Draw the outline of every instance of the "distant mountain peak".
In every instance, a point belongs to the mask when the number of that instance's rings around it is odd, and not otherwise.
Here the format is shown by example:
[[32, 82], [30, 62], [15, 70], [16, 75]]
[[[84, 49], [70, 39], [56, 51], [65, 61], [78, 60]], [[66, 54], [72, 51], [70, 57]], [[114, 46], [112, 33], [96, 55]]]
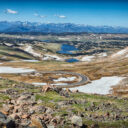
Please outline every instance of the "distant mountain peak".
[[0, 24], [0, 32], [8, 33], [9, 32], [21, 32], [19, 33], [26, 32], [31, 32], [54, 33], [72, 32], [76, 32], [77, 33], [81, 32], [96, 33], [128, 33], [128, 28], [124, 27], [119, 27], [121, 26], [116, 27], [104, 25], [105, 26], [95, 26], [79, 24], [67, 23], [45, 23], [31, 22], [27, 21], [23, 22], [19, 21], [10, 22], [6, 21], [1, 21]]

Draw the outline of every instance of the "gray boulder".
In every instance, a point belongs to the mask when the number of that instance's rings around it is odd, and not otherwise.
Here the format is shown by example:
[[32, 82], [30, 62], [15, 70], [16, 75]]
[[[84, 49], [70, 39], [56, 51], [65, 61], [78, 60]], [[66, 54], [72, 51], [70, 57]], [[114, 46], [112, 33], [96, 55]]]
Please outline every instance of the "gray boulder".
[[75, 114], [72, 118], [71, 116], [71, 123], [77, 126], [82, 126], [82, 118], [79, 116], [75, 116]]
[[2, 113], [0, 111], [0, 128], [4, 126], [7, 128], [15, 128], [16, 126], [14, 121], [13, 120]]

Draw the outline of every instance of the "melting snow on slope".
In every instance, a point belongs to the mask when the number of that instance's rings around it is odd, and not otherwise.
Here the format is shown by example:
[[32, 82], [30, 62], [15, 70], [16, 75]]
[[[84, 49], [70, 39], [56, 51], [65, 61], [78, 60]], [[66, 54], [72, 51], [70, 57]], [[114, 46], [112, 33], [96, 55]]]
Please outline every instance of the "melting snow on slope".
[[51, 55], [45, 54], [43, 58], [43, 60], [56, 59], [54, 60], [62, 61], [63, 59], [58, 56], [54, 55]]
[[39, 62], [39, 60], [23, 60], [21, 61], [28, 62]]
[[63, 78], [65, 77], [61, 77], [52, 81], [55, 81], [53, 82], [64, 81], [73, 81], [77, 78], [75, 77], [71, 77]]
[[34, 52], [35, 51], [31, 48], [33, 47], [29, 45], [29, 46], [26, 47], [25, 50], [27, 52], [33, 55], [33, 56], [40, 57], [41, 57], [41, 54]]
[[34, 69], [30, 69], [20, 68], [16, 68], [4, 66], [0, 66], [0, 73], [27, 73], [35, 71]]
[[124, 49], [119, 51], [116, 53], [112, 55], [112, 57], [121, 56], [125, 55], [126, 58], [128, 55], [128, 47]]
[[[39, 87], [47, 85], [47, 83], [32, 83], [35, 87]], [[53, 84], [49, 84], [52, 85], [67, 85], [67, 83], [55, 83]]]
[[117, 85], [118, 84], [120, 80], [124, 79], [124, 77], [113, 76], [111, 77], [102, 77], [101, 79], [92, 81], [93, 82], [86, 85], [72, 88], [69, 89], [73, 90], [77, 90], [76, 89], [80, 91], [81, 92], [87, 93], [98, 94], [105, 94], [103, 95], [111, 93], [109, 91], [111, 90], [111, 86]]
[[122, 50], [116, 53], [117, 55], [121, 55], [126, 53], [127, 50], [125, 49]]
[[82, 58], [81, 61], [90, 61], [95, 57], [93, 56], [86, 56]]
[[100, 54], [99, 55], [99, 56], [104, 57], [108, 56], [107, 55], [107, 53], [102, 53]]

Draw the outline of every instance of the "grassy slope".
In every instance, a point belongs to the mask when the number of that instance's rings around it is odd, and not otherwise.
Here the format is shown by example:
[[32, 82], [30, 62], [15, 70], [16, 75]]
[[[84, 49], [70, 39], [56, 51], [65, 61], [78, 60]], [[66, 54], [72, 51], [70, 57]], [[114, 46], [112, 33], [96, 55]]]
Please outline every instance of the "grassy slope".
[[13, 60], [26, 59], [33, 59], [35, 58], [31, 55], [25, 52], [24, 51], [17, 48], [9, 47], [4, 45], [0, 45], [0, 57], [4, 57], [4, 60]]
[[[32, 63], [23, 62], [15, 63], [5, 63], [4, 66], [25, 67], [23, 68], [27, 67], [35, 69], [38, 71], [49, 71], [62, 70], [66, 71], [77, 72], [83, 74], [87, 76], [92, 80], [100, 79], [101, 77], [108, 76], [122, 76], [127, 77], [128, 75], [128, 59], [126, 58], [124, 59], [114, 59], [116, 60], [107, 59], [100, 61], [93, 62], [89, 63], [82, 62], [78, 63], [74, 63], [70, 64], [65, 62], [49, 61], [44, 61]], [[128, 90], [128, 86], [125, 86], [125, 88], [122, 86], [120, 86], [120, 87], [116, 89], [115, 87], [114, 91], [114, 95], [118, 95], [118, 94], [117, 91], [118, 89], [122, 90], [121, 89], [125, 90], [125, 94], [124, 92], [120, 94], [119, 95], [127, 96], [126, 90]], [[3, 77], [12, 78], [10, 77], [12, 76], [3, 75]], [[12, 77], [14, 79], [18, 79], [17, 75]]]
[[120, 75], [127, 76], [128, 74], [128, 59], [126, 58], [127, 59], [117, 60], [106, 60], [89, 63], [82, 62], [78, 63], [74, 63], [70, 64], [65, 62], [49, 61], [44, 61], [33, 63], [20, 62], [20, 63], [6, 63], [3, 65], [11, 66], [20, 67], [28, 67], [33, 68], [39, 71], [56, 70], [62, 70], [76, 72], [86, 75], [92, 80], [98, 79], [104, 76], [116, 76]]
[[[76, 100], [77, 101], [86, 101], [85, 103], [81, 104], [77, 104], [73, 103], [73, 104], [67, 106], [61, 107], [52, 115], [55, 116], [63, 116], [63, 118], [67, 118], [66, 116], [69, 112], [70, 111], [75, 114], [81, 113], [87, 116], [90, 114], [98, 116], [104, 115], [108, 112], [110, 112], [110, 114], [113, 114], [113, 110], [108, 107], [108, 108], [104, 110], [102, 109], [94, 110], [93, 112], [90, 110], [86, 110], [85, 112], [85, 109], [90, 107], [92, 104], [93, 103], [97, 107], [100, 105], [110, 103], [112, 106], [113, 107], [119, 110], [121, 110], [121, 116], [126, 115], [124, 116], [128, 116], [127, 110], [128, 104], [128, 100], [120, 99], [112, 97], [98, 95], [94, 95], [81, 93], [70, 93], [70, 97], [68, 98], [61, 96], [58, 93], [51, 91], [44, 94], [45, 93], [40, 93], [40, 88], [36, 88], [23, 85], [21, 83], [17, 83], [17, 82], [5, 79], [0, 79], [0, 107], [4, 102], [4, 101], [8, 100], [10, 96], [3, 93], [1, 93], [1, 91], [6, 89], [10, 88], [19, 92], [19, 94], [23, 92], [23, 91], [32, 92], [33, 92], [36, 98], [36, 100], [43, 100], [42, 105], [44, 105], [53, 109], [55, 109], [56, 108], [58, 103], [62, 101]], [[93, 124], [98, 123], [99, 124], [101, 128], [119, 128], [124, 127], [122, 126], [128, 127], [128, 124], [127, 120], [106, 121], [93, 121], [83, 117], [83, 123], [88, 125], [89, 126]], [[71, 123], [67, 121], [64, 127], [67, 128], [68, 128], [68, 124]], [[13, 86], [15, 85], [19, 85], [19, 87]], [[22, 87], [24, 86], [25, 88]], [[21, 89], [20, 87], [21, 85]]]
[[[61, 96], [60, 97], [57, 93], [51, 92], [49, 92], [44, 95], [36, 95], [36, 98], [37, 100], [40, 99], [46, 102], [43, 103], [47, 106], [53, 107], [54, 108], [58, 102], [67, 100], [71, 100], [72, 99], [78, 101], [85, 100], [86, 98], [87, 103], [80, 105], [82, 104], [71, 104], [73, 105], [60, 108], [60, 111], [55, 114], [56, 116], [59, 115], [68, 114], [68, 110], [70, 109], [72, 110], [74, 114], [82, 113], [83, 114], [88, 115], [90, 114], [99, 116], [104, 115], [108, 112], [108, 111], [112, 113], [112, 111], [108, 109], [108, 110], [106, 109], [105, 111], [101, 110], [96, 110], [92, 112], [93, 111], [85, 111], [85, 108], [89, 108], [87, 107], [91, 106], [92, 102], [95, 103], [96, 106], [100, 105], [104, 103], [110, 103], [114, 106], [122, 110], [122, 116], [125, 113], [125, 117], [127, 115], [128, 115], [125, 111], [126, 111], [128, 105], [128, 101], [126, 102], [122, 100], [111, 98], [107, 96], [94, 95], [81, 93], [74, 93], [76, 94], [71, 93], [71, 97], [69, 98], [65, 98]], [[115, 127], [119, 128], [123, 126], [128, 126], [128, 125], [127, 121], [111, 121], [103, 122], [93, 121], [83, 118], [83, 122], [88, 125], [93, 125], [91, 124], [98, 123], [101, 127], [105, 128], [109, 128], [111, 127], [115, 128]]]
[[60, 50], [61, 46], [61, 44], [53, 43], [39, 43], [41, 44], [36, 44], [33, 46], [34, 50], [45, 53], [45, 51], [42, 51], [46, 49], [48, 53], [49, 52], [55, 53]]

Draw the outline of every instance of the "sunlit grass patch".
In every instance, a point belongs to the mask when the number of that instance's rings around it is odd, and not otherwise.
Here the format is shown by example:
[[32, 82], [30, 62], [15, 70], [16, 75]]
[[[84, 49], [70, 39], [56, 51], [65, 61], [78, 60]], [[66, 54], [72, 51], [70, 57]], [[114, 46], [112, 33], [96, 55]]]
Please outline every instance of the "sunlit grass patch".
[[61, 96], [57, 93], [53, 91], [50, 91], [46, 93], [41, 95], [39, 94], [36, 95], [36, 100], [40, 100], [39, 99], [46, 102], [52, 101], [56, 102], [61, 101], [65, 99], [63, 96]]

